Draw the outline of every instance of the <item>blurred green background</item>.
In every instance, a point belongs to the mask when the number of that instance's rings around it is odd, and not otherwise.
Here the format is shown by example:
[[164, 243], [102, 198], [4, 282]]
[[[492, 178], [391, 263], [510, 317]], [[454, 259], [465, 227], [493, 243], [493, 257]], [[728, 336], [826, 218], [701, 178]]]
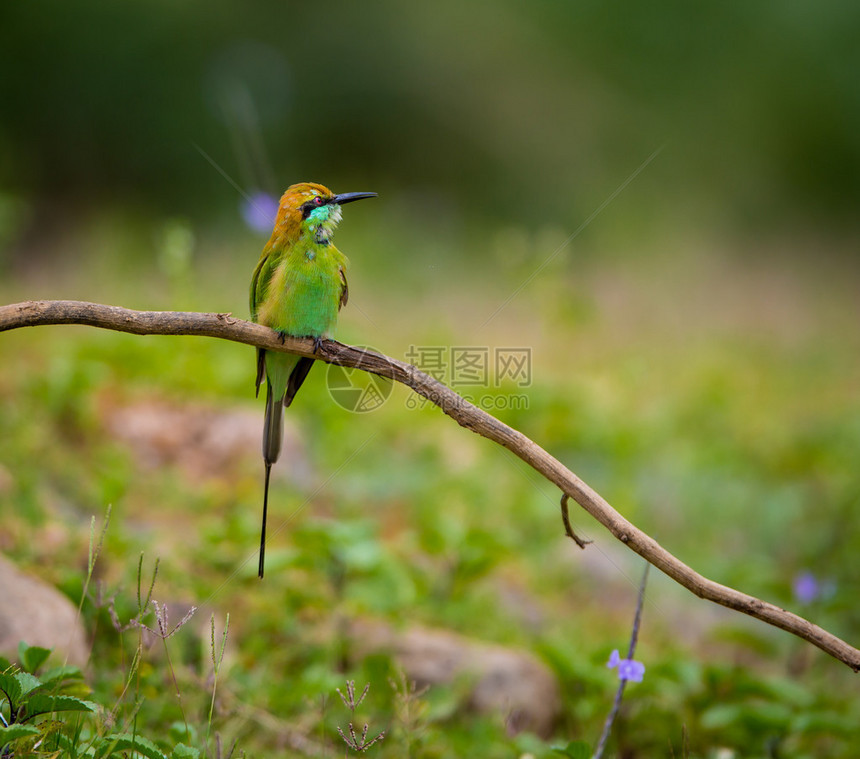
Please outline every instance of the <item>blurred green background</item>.
[[[247, 195], [278, 195], [293, 181], [320, 181], [338, 192], [373, 190], [379, 199], [347, 208], [336, 244], [351, 257], [351, 298], [337, 336], [403, 358], [414, 346], [521, 347], [532, 351], [530, 385], [470, 389], [494, 403], [499, 416], [549, 450], [671, 551], [709, 577], [801, 612], [856, 644], [860, 482], [860, 214], [860, 7], [856, 3], [496, 2], [163, 2], [4, 3], [0, 13], [0, 289], [3, 302], [72, 297], [127, 306], [247, 313], [247, 285], [267, 233], [247, 222]], [[613, 674], [602, 667], [612, 648], [626, 648], [640, 566], [587, 517], [575, 511], [574, 523], [596, 543], [581, 555], [562, 535], [555, 490], [511, 457], [430, 410], [413, 410], [402, 387], [373, 414], [350, 414], [331, 401], [321, 366], [312, 373], [288, 420], [298, 448], [275, 485], [270, 574], [261, 585], [253, 575], [261, 476], [257, 439], [238, 449], [236, 432], [214, 432], [198, 420], [263, 412], [252, 396], [254, 367], [250, 348], [201, 339], [145, 338], [54, 326], [1, 336], [0, 549], [79, 599], [91, 516], [115, 508], [100, 569], [106, 584], [131, 599], [139, 552], [162, 558], [155, 598], [180, 598], [231, 613], [236, 656], [224, 681], [231, 693], [214, 726], [253, 756], [281, 747], [273, 713], [338, 754], [335, 727], [316, 705], [348, 676], [366, 677], [382, 700], [389, 664], [352, 662], [338, 620], [371, 618], [437, 627], [531, 651], [549, 666], [561, 684], [562, 712], [551, 737], [509, 736], [501, 720], [465, 710], [458, 686], [432, 688], [420, 731], [396, 733], [372, 750], [391, 756], [549, 756], [550, 746], [596, 739], [614, 692]], [[612, 751], [630, 758], [673, 749], [677, 756], [850, 756], [860, 708], [848, 669], [776, 631], [714, 610], [653, 575], [639, 645], [647, 680], [629, 688]], [[93, 686], [110, 704], [128, 645], [113, 634], [104, 608], [87, 602], [84, 615], [94, 634]], [[177, 718], [176, 706], [153, 685], [141, 716], [154, 735]], [[191, 661], [183, 672], [186, 703], [209, 704]], [[167, 431], [129, 424], [167, 409]], [[223, 462], [187, 461], [184, 449], [224, 458]], [[379, 701], [378, 723], [390, 724], [393, 706]], [[524, 392], [526, 408], [505, 402]], [[163, 663], [146, 676], [161, 683]]]

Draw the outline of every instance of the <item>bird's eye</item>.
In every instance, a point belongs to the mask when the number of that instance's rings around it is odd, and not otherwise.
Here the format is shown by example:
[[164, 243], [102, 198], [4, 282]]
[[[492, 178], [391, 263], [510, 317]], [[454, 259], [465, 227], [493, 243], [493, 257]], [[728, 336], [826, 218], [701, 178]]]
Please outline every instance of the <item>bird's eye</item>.
[[324, 200], [321, 196], [315, 196], [312, 202], [313, 202], [314, 206], [319, 207], [323, 205], [325, 201]]

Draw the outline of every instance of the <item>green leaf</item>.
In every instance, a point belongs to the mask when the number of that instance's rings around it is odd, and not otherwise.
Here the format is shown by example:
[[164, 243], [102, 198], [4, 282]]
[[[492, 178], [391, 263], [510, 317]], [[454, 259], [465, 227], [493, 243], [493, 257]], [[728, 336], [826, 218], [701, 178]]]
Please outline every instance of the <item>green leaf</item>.
[[97, 704], [70, 696], [53, 696], [41, 693], [33, 695], [26, 703], [28, 718], [41, 714], [64, 711], [95, 712], [99, 709]]
[[59, 756], [64, 756], [68, 755], [69, 759], [74, 759], [79, 756], [95, 756], [92, 747], [82, 754], [78, 749], [80, 735], [67, 735], [62, 732], [57, 732], [54, 736], [57, 747], [63, 749], [66, 753]]
[[51, 653], [52, 650], [37, 646], [28, 646], [24, 641], [20, 641], [18, 648], [19, 658], [23, 669], [27, 672], [34, 674], [45, 661]]
[[718, 704], [708, 708], [701, 714], [700, 720], [703, 727], [710, 730], [724, 730], [743, 718], [745, 711], [743, 706], [738, 704]]
[[20, 685], [21, 690], [20, 692], [22, 697], [42, 686], [41, 680], [28, 672], [19, 672], [14, 675], [14, 677]]
[[17, 708], [18, 702], [22, 694], [22, 687], [20, 682], [13, 673], [0, 673], [0, 692], [9, 700], [10, 704], [13, 708]]
[[843, 715], [835, 712], [819, 711], [804, 713], [793, 718], [790, 729], [799, 733], [823, 733], [831, 736], [838, 735], [850, 736], [856, 734], [857, 720], [853, 715]]
[[171, 759], [199, 759], [200, 755], [200, 751], [196, 748], [190, 747], [181, 743], [176, 745], [171, 754]]
[[591, 748], [590, 744], [584, 741], [570, 741], [565, 748], [554, 747], [552, 752], [573, 759], [589, 759], [591, 756]]
[[83, 679], [83, 675], [78, 667], [71, 665], [65, 665], [52, 668], [43, 672], [40, 678], [45, 687], [64, 681], [73, 679], [76, 680]]
[[0, 748], [14, 741], [26, 736], [40, 735], [39, 729], [34, 726], [18, 724], [14, 724], [7, 727], [0, 726]]
[[196, 731], [194, 725], [188, 725], [181, 721], [174, 721], [169, 727], [169, 742], [176, 744], [193, 744], [198, 742]]
[[143, 737], [125, 733], [121, 734], [113, 734], [106, 737], [106, 739], [112, 747], [111, 755], [117, 751], [135, 751], [149, 759], [169, 759], [154, 743]]
[[719, 704], [708, 708], [702, 712], [700, 719], [703, 727], [710, 730], [724, 730], [736, 725], [752, 731], [785, 730], [790, 722], [793, 710], [783, 704], [769, 702], [765, 703], [747, 701], [742, 703], [728, 704]]

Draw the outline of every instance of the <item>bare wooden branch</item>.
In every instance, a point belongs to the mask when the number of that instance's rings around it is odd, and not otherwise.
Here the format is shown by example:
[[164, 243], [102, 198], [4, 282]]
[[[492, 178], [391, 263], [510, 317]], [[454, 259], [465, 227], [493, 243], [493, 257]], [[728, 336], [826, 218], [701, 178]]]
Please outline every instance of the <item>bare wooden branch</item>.
[[320, 359], [326, 362], [357, 368], [402, 383], [431, 402], [462, 426], [505, 447], [541, 474], [595, 518], [616, 538], [658, 569], [699, 597], [741, 612], [784, 630], [811, 643], [857, 672], [860, 668], [860, 651], [822, 628], [791, 612], [703, 577], [666, 550], [652, 538], [623, 517], [604, 499], [575, 474], [530, 439], [464, 399], [442, 383], [408, 364], [383, 355], [330, 340], [323, 341], [317, 354], [313, 354], [313, 339], [288, 338], [282, 343], [277, 333], [265, 327], [221, 313], [163, 312], [140, 312], [113, 306], [75, 301], [31, 301], [0, 307], [0, 331], [29, 326], [57, 324], [78, 324], [138, 334], [197, 335], [213, 337]]

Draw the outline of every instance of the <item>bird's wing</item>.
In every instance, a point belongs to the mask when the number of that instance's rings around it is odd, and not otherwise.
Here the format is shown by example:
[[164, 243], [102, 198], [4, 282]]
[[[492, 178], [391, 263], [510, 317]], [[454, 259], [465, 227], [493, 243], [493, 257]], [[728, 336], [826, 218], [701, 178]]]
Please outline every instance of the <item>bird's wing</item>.
[[349, 291], [344, 267], [341, 266], [339, 270], [340, 277], [342, 284], [342, 288], [339, 303], [339, 310], [348, 303]]
[[268, 246], [264, 251], [253, 273], [250, 289], [249, 298], [249, 303], [251, 319], [256, 322], [258, 306], [262, 299], [263, 294], [259, 291], [261, 283], [260, 276], [264, 268], [269, 262], [270, 258]]
[[[253, 274], [250, 287], [249, 300], [251, 320], [257, 322], [259, 306], [265, 298], [265, 290], [271, 277], [272, 257], [268, 245], [264, 250]], [[265, 350], [257, 348], [256, 394], [258, 397], [261, 384], [266, 374], [265, 359]]]

